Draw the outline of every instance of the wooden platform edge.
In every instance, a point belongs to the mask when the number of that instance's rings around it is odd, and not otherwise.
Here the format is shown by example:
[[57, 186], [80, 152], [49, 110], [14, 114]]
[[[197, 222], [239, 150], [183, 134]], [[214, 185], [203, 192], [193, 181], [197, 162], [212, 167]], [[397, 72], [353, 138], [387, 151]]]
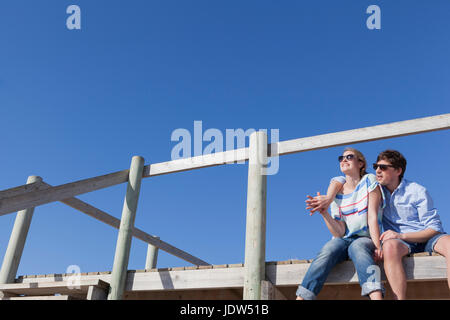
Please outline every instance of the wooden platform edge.
[[[137, 272], [133, 270], [129, 270], [127, 277], [126, 291], [180, 290], [212, 289], [229, 288], [242, 288], [244, 280], [244, 269], [243, 264], [228, 264], [209, 267], [208, 269], [170, 268], [154, 269], [143, 272]], [[404, 258], [404, 264], [408, 281], [433, 281], [446, 279], [446, 266], [445, 257], [435, 255], [433, 256], [414, 256]], [[266, 280], [270, 281], [275, 287], [299, 285], [311, 263], [306, 260], [288, 260], [275, 262], [266, 262]], [[354, 284], [359, 282], [352, 261], [346, 261], [334, 267], [327, 280], [326, 285], [337, 285]], [[98, 279], [108, 283], [112, 274], [108, 272], [82, 274], [80, 279]], [[17, 279], [16, 281], [25, 283], [48, 282], [54, 281], [54, 277], [43, 277], [25, 276]], [[67, 280], [64, 276], [61, 280]]]

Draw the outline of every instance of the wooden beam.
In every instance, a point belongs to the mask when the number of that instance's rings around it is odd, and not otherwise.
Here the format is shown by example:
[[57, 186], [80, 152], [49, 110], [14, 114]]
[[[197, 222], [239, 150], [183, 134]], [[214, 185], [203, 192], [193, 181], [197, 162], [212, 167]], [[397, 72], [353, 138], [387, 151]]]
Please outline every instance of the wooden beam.
[[95, 286], [104, 290], [108, 290], [109, 284], [99, 279], [80, 279], [79, 284], [78, 282], [74, 288], [72, 281], [66, 279], [65, 281], [47, 281], [43, 282], [39, 281], [19, 283], [7, 284], [0, 284], [0, 291], [13, 294], [38, 295], [47, 295], [59, 293], [62, 294], [75, 295], [86, 294], [90, 286]]
[[[0, 215], [2, 215], [52, 202], [59, 201], [78, 195], [105, 188], [128, 181], [128, 175], [129, 169], [96, 177], [65, 184], [54, 187], [46, 188], [30, 191], [25, 190], [21, 193], [11, 197], [0, 199]], [[11, 189], [5, 190], [5, 192], [11, 192]]]
[[188, 158], [179, 159], [160, 163], [151, 164], [144, 167], [144, 178], [149, 177], [172, 173], [185, 171], [202, 168], [227, 164], [230, 164], [243, 161], [247, 161], [249, 156], [249, 148], [241, 148], [232, 150]]
[[[19, 266], [26, 240], [34, 211], [34, 208], [26, 208], [28, 209], [21, 210], [17, 213], [16, 217], [2, 265], [0, 272], [0, 283], [10, 283], [14, 281]], [[27, 182], [31, 184], [41, 183], [42, 178], [37, 176], [29, 176]]]
[[261, 283], [261, 300], [288, 300], [284, 294], [275, 286], [269, 281], [267, 280], [262, 280]]
[[[440, 115], [396, 122], [368, 127], [302, 138], [289, 140], [282, 142], [271, 143], [268, 147], [268, 157], [315, 150], [344, 145], [397, 137], [434, 131], [450, 129], [450, 113]], [[148, 177], [220, 165], [242, 161], [248, 161], [249, 157], [249, 148], [242, 148], [213, 154], [181, 159], [148, 165], [144, 167], [144, 177]]]
[[403, 136], [428, 132], [449, 129], [450, 127], [450, 113], [441, 115], [416, 119], [396, 122], [368, 127], [332, 133], [285, 141], [271, 144], [269, 156], [283, 155], [345, 145]]
[[[149, 270], [151, 269], [155, 269], [157, 265], [158, 252], [158, 248], [152, 245], [148, 244], [147, 251], [147, 253], [145, 265], [145, 269]], [[157, 237], [158, 239], [160, 238], [158, 237]]]
[[124, 300], [242, 300], [242, 289], [218, 289], [214, 290], [208, 289], [203, 290], [191, 290], [161, 291], [127, 291], [124, 296]]
[[[198, 258], [159, 239], [159, 237], [154, 237], [138, 228], [134, 227], [132, 232], [133, 236], [166, 252], [195, 265], [208, 265], [210, 264]], [[119, 230], [120, 224], [120, 219], [117, 218], [85, 202], [76, 198], [70, 198], [59, 201], [77, 210], [90, 216]], [[46, 188], [52, 187], [47, 183], [42, 181], [42, 186]]]
[[[162, 269], [148, 272], [128, 271], [126, 291], [176, 290], [205, 289], [243, 288], [244, 282], [244, 266], [215, 268], [214, 266], [209, 268], [192, 270], [187, 268], [183, 270], [172, 270]], [[419, 257], [404, 257], [404, 263], [407, 279], [411, 282], [447, 280], [446, 263], [444, 256], [421, 256]], [[266, 262], [266, 280], [270, 281], [273, 285], [278, 287], [299, 286], [311, 263], [272, 264]], [[327, 279], [325, 285], [337, 285], [358, 284], [357, 276], [352, 261], [345, 261], [334, 268]], [[47, 281], [55, 281], [55, 277], [24, 277], [20, 279], [23, 283]], [[109, 283], [110, 274], [89, 275], [81, 275], [81, 279], [100, 279]], [[71, 274], [62, 278], [65, 282]], [[382, 272], [382, 280], [385, 278]]]
[[138, 229], [134, 227], [133, 235], [138, 238], [145, 242], [150, 244], [160, 249], [178, 257], [195, 265], [202, 266], [206, 266], [210, 264], [196, 257], [191, 255], [188, 253], [169, 244]]
[[107, 289], [98, 287], [99, 286], [89, 286], [87, 294], [86, 300], [106, 300], [107, 298]]
[[250, 139], [250, 147], [248, 171], [247, 203], [246, 220], [245, 255], [244, 267], [245, 271], [243, 297], [244, 300], [261, 300], [261, 283], [265, 278], [265, 262], [266, 240], [266, 214], [267, 180], [266, 170], [267, 160], [267, 134], [262, 131], [252, 132]]
[[128, 181], [127, 185], [126, 194], [123, 205], [121, 220], [116, 246], [109, 290], [108, 295], [108, 300], [121, 300], [123, 297], [125, 286], [130, 255], [133, 236], [132, 232], [137, 211], [144, 165], [145, 161], [143, 157], [139, 156], [133, 156], [131, 162]]
[[14, 197], [18, 195], [25, 194], [35, 190], [43, 189], [41, 187], [41, 181], [38, 181], [33, 183], [27, 184], [12, 188], [3, 190], [4, 191], [0, 191], [0, 200], [7, 198]]

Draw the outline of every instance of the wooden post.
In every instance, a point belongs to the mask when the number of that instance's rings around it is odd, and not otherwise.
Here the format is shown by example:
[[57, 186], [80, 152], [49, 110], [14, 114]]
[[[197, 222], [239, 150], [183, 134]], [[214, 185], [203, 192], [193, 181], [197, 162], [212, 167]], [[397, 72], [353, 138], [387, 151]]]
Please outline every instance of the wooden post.
[[[156, 268], [157, 262], [158, 252], [158, 248], [150, 244], [148, 244], [147, 254], [145, 268], [147, 270]], [[158, 237], [154, 237], [157, 238], [159, 240], [160, 238]]]
[[[31, 222], [34, 211], [33, 207], [18, 211], [14, 224], [8, 245], [4, 258], [0, 273], [0, 284], [14, 283], [17, 271], [19, 266], [25, 243]], [[27, 182], [29, 184], [42, 181], [42, 178], [37, 176], [29, 176]]]
[[144, 164], [144, 158], [135, 155], [132, 159], [130, 168], [126, 194], [123, 207], [119, 231], [116, 248], [109, 292], [108, 296], [108, 300], [119, 300], [123, 297], [126, 281], [127, 271], [132, 239], [132, 232], [133, 230], [140, 190]]
[[261, 130], [253, 133], [250, 137], [249, 156], [248, 182], [247, 199], [246, 235], [244, 273], [244, 285], [243, 300], [261, 300], [261, 281], [265, 279], [265, 255], [266, 211], [267, 176], [265, 171], [267, 166], [267, 134]]

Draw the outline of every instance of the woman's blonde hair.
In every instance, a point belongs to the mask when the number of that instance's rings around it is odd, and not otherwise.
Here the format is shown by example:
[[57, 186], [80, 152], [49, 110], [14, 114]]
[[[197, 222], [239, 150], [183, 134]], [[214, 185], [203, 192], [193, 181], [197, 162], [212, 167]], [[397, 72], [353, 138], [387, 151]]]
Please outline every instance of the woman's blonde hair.
[[350, 147], [346, 147], [348, 148], [345, 148], [343, 153], [347, 151], [350, 151], [354, 153], [357, 159], [363, 163], [363, 165], [360, 169], [360, 178], [362, 178], [367, 173], [366, 168], [367, 170], [367, 164], [366, 160], [364, 156], [359, 150]]

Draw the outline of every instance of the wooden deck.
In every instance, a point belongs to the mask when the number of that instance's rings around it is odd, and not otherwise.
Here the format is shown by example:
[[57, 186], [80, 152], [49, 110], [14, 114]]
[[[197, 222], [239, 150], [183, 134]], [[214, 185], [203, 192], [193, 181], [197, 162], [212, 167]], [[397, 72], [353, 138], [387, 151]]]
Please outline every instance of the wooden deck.
[[60, 281], [42, 281], [26, 282], [7, 284], [0, 284], [0, 290], [3, 294], [2, 300], [61, 300], [84, 299], [91, 300], [106, 299], [109, 286], [109, 284], [99, 279], [80, 279], [80, 281], [76, 282], [68, 280]]
[[[129, 270], [124, 298], [138, 300], [155, 299], [241, 299], [244, 281], [244, 268], [242, 263], [233, 264], [168, 268], [144, 270]], [[404, 262], [408, 283], [408, 298], [415, 299], [450, 299], [450, 291], [447, 284], [446, 265], [444, 257], [434, 254], [421, 253], [405, 258]], [[288, 260], [284, 261], [266, 262], [266, 280], [263, 287], [264, 299], [294, 299], [297, 286], [301, 282], [312, 260]], [[319, 295], [318, 299], [361, 299], [358, 280], [352, 261], [345, 261], [334, 268], [328, 277], [325, 287]], [[31, 283], [42, 286], [45, 282], [52, 283], [69, 281], [75, 274], [49, 274], [47, 275], [31, 275], [18, 277], [15, 282], [24, 284]], [[111, 272], [107, 272], [92, 272], [80, 274], [80, 281], [88, 281], [99, 280], [110, 283]], [[392, 296], [387, 284], [387, 299]], [[70, 296], [70, 290], [63, 292]], [[383, 271], [381, 279], [385, 280]]]

